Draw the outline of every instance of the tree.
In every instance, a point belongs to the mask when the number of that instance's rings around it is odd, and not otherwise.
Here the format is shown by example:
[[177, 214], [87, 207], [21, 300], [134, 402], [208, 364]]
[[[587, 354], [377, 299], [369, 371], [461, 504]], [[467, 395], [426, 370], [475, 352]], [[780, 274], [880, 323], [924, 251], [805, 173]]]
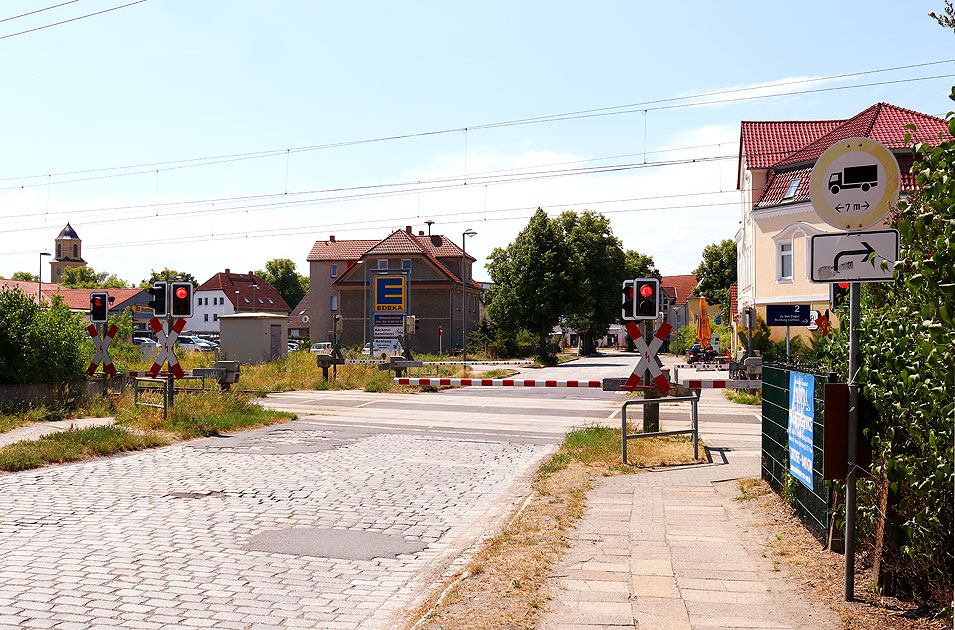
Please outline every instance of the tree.
[[648, 255], [642, 254], [634, 250], [627, 250], [625, 257], [625, 279], [646, 278], [656, 278], [662, 280], [662, 275], [656, 267], [653, 259]]
[[21, 271], [17, 271], [12, 275], [11, 279], [16, 281], [39, 282], [39, 277], [35, 274], [29, 272]]
[[504, 248], [495, 248], [489, 256], [488, 271], [495, 284], [490, 291], [489, 314], [496, 325], [505, 332], [513, 333], [523, 329], [533, 332], [538, 339], [541, 355], [545, 355], [547, 338], [574, 296], [573, 275], [570, 268], [572, 257], [570, 249], [559, 226], [539, 208], [513, 242]]
[[175, 281], [188, 281], [192, 283], [194, 289], [199, 285], [192, 274], [167, 268], [165, 268], [161, 271], [151, 270], [151, 274], [149, 278], [143, 280], [140, 284], [140, 288], [148, 288], [158, 281], [164, 281], [168, 282]]
[[0, 291], [0, 383], [45, 383], [58, 384], [65, 381], [81, 378], [85, 366], [89, 364], [89, 355], [84, 356], [84, 349], [92, 344], [83, 343], [89, 339], [84, 333], [83, 326], [64, 303], [61, 296], [55, 295], [49, 308], [42, 308], [20, 290]]
[[735, 242], [729, 238], [718, 243], [707, 245], [703, 250], [701, 263], [693, 272], [699, 280], [699, 284], [693, 293], [697, 295], [701, 295], [706, 298], [708, 304], [718, 304], [722, 307], [723, 319], [727, 319], [730, 308], [729, 301], [729, 286], [737, 281], [737, 251]]
[[283, 298], [290, 308], [294, 308], [301, 300], [307, 291], [308, 279], [297, 273], [295, 264], [292, 260], [285, 258], [277, 258], [267, 262], [264, 270], [255, 271], [255, 275], [271, 285]]
[[562, 213], [556, 220], [565, 235], [565, 240], [570, 249], [571, 262], [570, 271], [574, 276], [572, 297], [565, 307], [566, 323], [581, 335], [583, 354], [594, 354], [596, 346], [596, 339], [606, 334], [610, 324], [620, 318], [620, 288], [625, 275], [626, 265], [625, 255], [620, 242], [612, 233], [609, 220], [603, 215], [589, 211], [579, 213], [570, 211]]
[[128, 283], [114, 275], [107, 272], [101, 272], [97, 273], [93, 268], [86, 266], [81, 267], [69, 267], [65, 269], [58, 283], [63, 286], [70, 288], [85, 289], [90, 289], [129, 288]]
[[942, 27], [955, 29], [955, 8], [950, 0], [944, 0], [945, 7], [942, 13], [938, 14], [934, 12], [930, 12], [928, 15], [936, 20]]

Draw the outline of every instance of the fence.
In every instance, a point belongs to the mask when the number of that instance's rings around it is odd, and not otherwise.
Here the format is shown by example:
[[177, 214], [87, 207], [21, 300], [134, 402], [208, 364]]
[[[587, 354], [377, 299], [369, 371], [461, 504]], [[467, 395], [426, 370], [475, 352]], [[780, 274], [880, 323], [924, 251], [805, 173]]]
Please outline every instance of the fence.
[[761, 475], [777, 493], [792, 496], [794, 509], [808, 530], [825, 545], [828, 541], [832, 515], [830, 511], [832, 492], [830, 483], [823, 480], [823, 419], [824, 387], [828, 377], [812, 374], [814, 381], [812, 436], [813, 441], [812, 488], [811, 490], [789, 473], [789, 439], [788, 434], [790, 399], [790, 367], [782, 365], [764, 365], [762, 373], [762, 434]]

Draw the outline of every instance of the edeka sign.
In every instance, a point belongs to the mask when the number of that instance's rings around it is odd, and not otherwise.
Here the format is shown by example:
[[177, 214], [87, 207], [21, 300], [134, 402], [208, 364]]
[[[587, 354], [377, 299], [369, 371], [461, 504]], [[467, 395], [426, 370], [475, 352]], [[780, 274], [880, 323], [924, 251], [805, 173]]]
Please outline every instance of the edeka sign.
[[405, 276], [401, 275], [382, 275], [374, 278], [374, 287], [373, 291], [375, 298], [375, 312], [380, 313], [384, 312], [403, 313], [406, 309], [406, 293]]
[[814, 379], [812, 375], [791, 371], [790, 377], [788, 430], [790, 471], [792, 475], [812, 490], [814, 395]]

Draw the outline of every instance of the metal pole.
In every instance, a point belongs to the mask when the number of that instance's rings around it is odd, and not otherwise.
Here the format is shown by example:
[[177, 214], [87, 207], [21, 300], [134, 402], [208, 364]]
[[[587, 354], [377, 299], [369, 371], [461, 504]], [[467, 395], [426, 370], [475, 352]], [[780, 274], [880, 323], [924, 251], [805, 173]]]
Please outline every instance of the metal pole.
[[366, 335], [367, 337], [367, 321], [368, 317], [367, 304], [367, 262], [363, 263], [364, 269], [363, 292], [363, 341], [363, 349], [366, 342], [367, 342]]
[[691, 423], [693, 431], [692, 436], [692, 440], [694, 455], [694, 460], [698, 459], [699, 455], [698, 440], [698, 406], [699, 396], [698, 394], [692, 402], [691, 400]]
[[854, 601], [854, 573], [855, 531], [857, 492], [856, 488], [858, 451], [858, 425], [859, 385], [857, 379], [859, 368], [859, 341], [858, 334], [861, 316], [861, 283], [851, 282], [849, 292], [849, 364], [847, 438], [848, 443], [847, 456], [846, 504], [845, 525], [845, 601]]
[[625, 466], [627, 463], [627, 427], [626, 404], [623, 404], [621, 411], [621, 415], [622, 449], [622, 462]]
[[787, 359], [787, 363], [790, 359], [790, 327], [791, 326], [787, 325], [786, 329], [786, 343]]
[[462, 301], [461, 305], [462, 309], [462, 360], [467, 361], [466, 348], [467, 342], [466, 321], [467, 317], [466, 312], [466, 284], [465, 275], [466, 241], [466, 233], [462, 235], [462, 262], [461, 266], [462, 294]]

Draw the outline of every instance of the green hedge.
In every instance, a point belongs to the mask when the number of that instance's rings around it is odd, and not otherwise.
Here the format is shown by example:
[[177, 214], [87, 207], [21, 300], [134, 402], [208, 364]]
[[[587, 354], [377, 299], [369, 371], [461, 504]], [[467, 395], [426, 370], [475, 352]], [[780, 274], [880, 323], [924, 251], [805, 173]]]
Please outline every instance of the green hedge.
[[30, 298], [18, 289], [0, 291], [0, 383], [9, 384], [44, 383], [57, 383], [82, 378], [85, 368], [83, 345], [87, 341], [82, 324], [76, 316], [72, 314], [59, 297], [55, 296], [52, 305], [41, 308]]

